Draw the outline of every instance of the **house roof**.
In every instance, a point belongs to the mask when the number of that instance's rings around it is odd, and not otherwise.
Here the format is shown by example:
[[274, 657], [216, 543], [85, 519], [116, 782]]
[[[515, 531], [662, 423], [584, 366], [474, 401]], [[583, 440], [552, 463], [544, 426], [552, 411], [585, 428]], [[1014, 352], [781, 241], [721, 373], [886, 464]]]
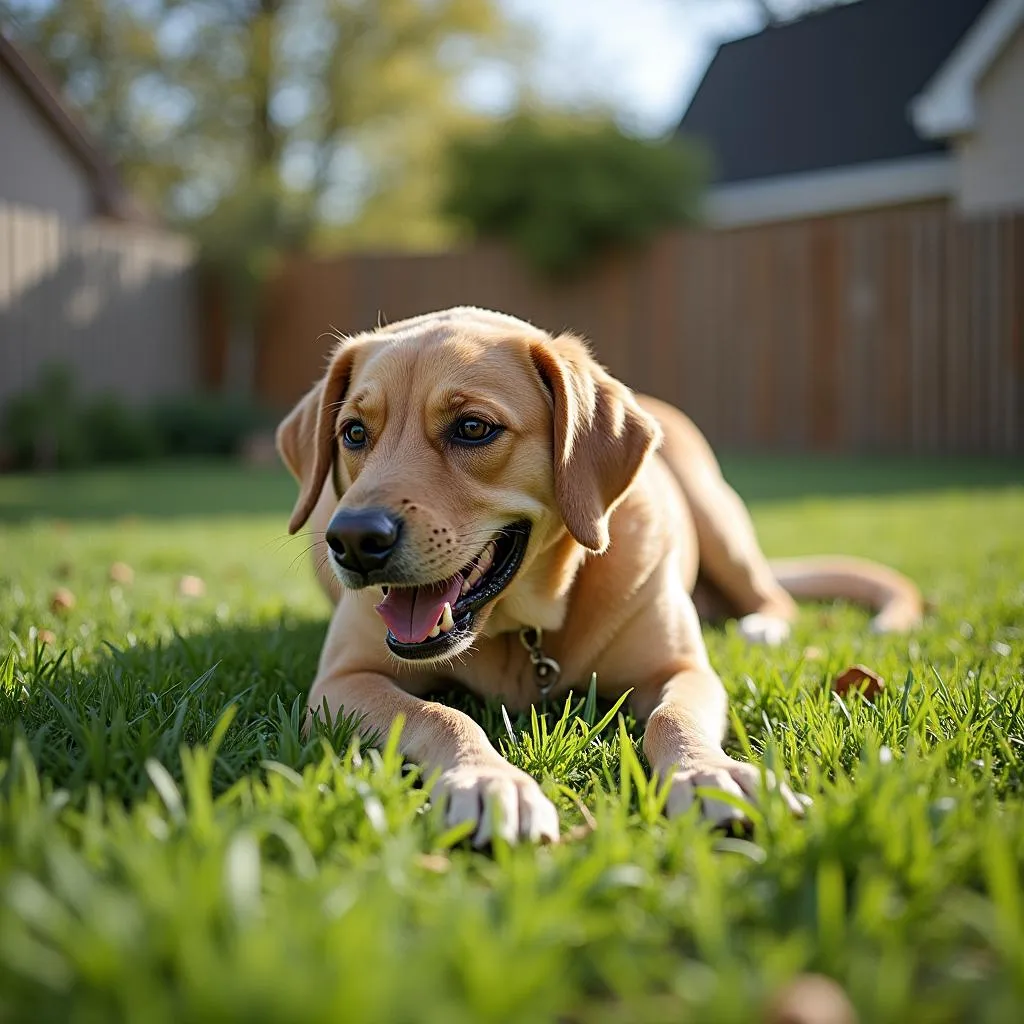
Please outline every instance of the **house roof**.
[[679, 134], [703, 140], [714, 156], [717, 183], [726, 184], [938, 153], [946, 149], [944, 140], [920, 137], [911, 122], [908, 107], [949, 56], [990, 0], [855, 0], [723, 45], [713, 59], [679, 126]]
[[92, 181], [99, 214], [123, 220], [147, 221], [152, 219], [124, 187], [118, 174], [76, 112], [67, 103], [39, 60], [23, 47], [16, 44], [0, 29], [0, 63], [20, 85], [30, 100], [50, 124], [57, 135], [84, 167]]
[[942, 138], [971, 131], [975, 126], [977, 115], [975, 94], [980, 81], [1024, 24], [1024, 0], [992, 0], [966, 33], [952, 53], [929, 82], [923, 92], [912, 101], [910, 109], [914, 125], [923, 138]]

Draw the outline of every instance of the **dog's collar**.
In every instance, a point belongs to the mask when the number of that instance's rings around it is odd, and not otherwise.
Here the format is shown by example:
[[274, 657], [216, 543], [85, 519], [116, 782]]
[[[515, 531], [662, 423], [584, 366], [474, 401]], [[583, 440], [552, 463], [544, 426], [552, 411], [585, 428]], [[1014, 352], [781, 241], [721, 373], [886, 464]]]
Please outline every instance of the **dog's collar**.
[[545, 655], [542, 646], [543, 633], [540, 627], [523, 627], [519, 632], [519, 639], [528, 652], [534, 673], [534, 679], [542, 698], [546, 698], [559, 681], [561, 673], [561, 667], [557, 661]]

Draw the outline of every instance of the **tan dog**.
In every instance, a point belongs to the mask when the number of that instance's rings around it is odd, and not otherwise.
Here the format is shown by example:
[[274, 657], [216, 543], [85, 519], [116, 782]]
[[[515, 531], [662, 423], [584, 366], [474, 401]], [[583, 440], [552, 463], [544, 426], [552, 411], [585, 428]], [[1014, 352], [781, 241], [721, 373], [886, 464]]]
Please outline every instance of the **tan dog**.
[[[576, 337], [553, 337], [515, 317], [461, 307], [389, 325], [339, 342], [326, 374], [278, 428], [278, 448], [302, 489], [289, 526], [293, 534], [311, 519], [320, 581], [337, 602], [308, 702], [310, 709], [361, 715], [365, 728], [383, 734], [402, 716], [401, 750], [437, 776], [450, 823], [473, 822], [479, 844], [497, 828], [507, 839], [557, 840], [558, 816], [533, 779], [504, 760], [469, 716], [419, 696], [451, 681], [522, 710], [548, 691], [555, 700], [584, 687], [596, 671], [600, 695], [611, 699], [632, 687], [632, 707], [645, 724], [644, 753], [659, 778], [671, 780], [667, 809], [671, 815], [690, 807], [699, 786], [753, 799], [761, 787], [760, 771], [725, 754], [726, 694], [708, 659], [691, 594], [700, 571], [727, 600], [749, 638], [778, 644], [797, 612], [793, 597], [840, 596], [872, 604], [878, 630], [908, 629], [921, 619], [921, 595], [907, 579], [881, 566], [847, 559], [820, 559], [770, 567], [758, 546], [746, 508], [724, 480], [706, 440], [686, 417], [666, 403], [635, 396], [599, 366]], [[725, 801], [704, 800], [704, 813], [719, 823], [739, 815]], [[788, 789], [779, 791], [795, 813], [802, 804]]]

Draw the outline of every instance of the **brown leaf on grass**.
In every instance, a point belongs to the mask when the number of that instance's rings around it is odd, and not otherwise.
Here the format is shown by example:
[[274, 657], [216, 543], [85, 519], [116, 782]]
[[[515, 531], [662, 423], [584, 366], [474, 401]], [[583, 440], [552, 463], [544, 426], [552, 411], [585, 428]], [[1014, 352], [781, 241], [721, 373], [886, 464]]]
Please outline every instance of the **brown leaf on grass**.
[[857, 1024], [857, 1014], [843, 989], [833, 980], [822, 975], [809, 974], [799, 976], [779, 991], [769, 1005], [763, 1019], [766, 1024]]
[[418, 855], [415, 859], [417, 864], [422, 868], [433, 873], [444, 874], [451, 868], [451, 861], [445, 856], [438, 854], [428, 854], [424, 853]]
[[74, 608], [76, 604], [76, 599], [74, 594], [66, 587], [57, 587], [51, 595], [50, 606], [52, 611], [59, 614], [66, 612]]
[[113, 563], [109, 569], [109, 578], [114, 582], [125, 585], [129, 585], [133, 583], [134, 579], [134, 571], [131, 566], [123, 562], [118, 561]]
[[873, 700], [884, 688], [884, 679], [876, 673], [862, 665], [855, 665], [848, 668], [834, 679], [832, 687], [833, 691], [841, 696], [845, 696], [850, 690], [858, 690], [866, 700]]
[[204, 596], [206, 589], [205, 583], [200, 577], [192, 575], [186, 575], [181, 578], [178, 585], [178, 591], [181, 596], [193, 598]]

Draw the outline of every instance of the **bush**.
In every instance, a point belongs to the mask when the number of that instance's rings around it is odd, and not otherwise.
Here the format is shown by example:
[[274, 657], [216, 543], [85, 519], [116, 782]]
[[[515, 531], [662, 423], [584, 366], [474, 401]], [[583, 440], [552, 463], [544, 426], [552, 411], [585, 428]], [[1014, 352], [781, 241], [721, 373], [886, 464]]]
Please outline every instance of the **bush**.
[[13, 468], [38, 468], [42, 469], [65, 468], [81, 465], [89, 461], [90, 452], [76, 415], [74, 389], [71, 374], [65, 367], [52, 366], [44, 369], [34, 390], [22, 394], [9, 401], [3, 410], [2, 437], [3, 462]]
[[133, 461], [157, 457], [166, 450], [166, 445], [151, 417], [142, 412], [127, 406], [110, 396], [105, 396], [82, 408], [80, 415], [81, 427], [91, 462], [116, 462]]
[[679, 141], [660, 143], [628, 137], [609, 122], [556, 124], [520, 116], [493, 133], [458, 140], [449, 150], [448, 187], [443, 201], [446, 212], [461, 221], [475, 236], [508, 242], [537, 270], [554, 276], [576, 271], [603, 250], [618, 245], [640, 243], [666, 227], [694, 220], [705, 163], [697, 150]]
[[207, 395], [177, 399], [160, 403], [152, 411], [152, 420], [166, 450], [176, 455], [211, 455], [226, 456], [238, 454], [246, 437], [258, 431], [271, 428], [276, 421], [259, 405], [241, 396], [219, 396]]
[[75, 391], [71, 374], [63, 367], [49, 367], [42, 373], [35, 389], [7, 402], [0, 424], [0, 467], [19, 469], [53, 469], [72, 468], [98, 463], [123, 462], [166, 456], [230, 456], [238, 454], [249, 435], [273, 427], [274, 419], [257, 403], [241, 397], [195, 396], [164, 400], [149, 410], [136, 409], [109, 395], [85, 401]]

